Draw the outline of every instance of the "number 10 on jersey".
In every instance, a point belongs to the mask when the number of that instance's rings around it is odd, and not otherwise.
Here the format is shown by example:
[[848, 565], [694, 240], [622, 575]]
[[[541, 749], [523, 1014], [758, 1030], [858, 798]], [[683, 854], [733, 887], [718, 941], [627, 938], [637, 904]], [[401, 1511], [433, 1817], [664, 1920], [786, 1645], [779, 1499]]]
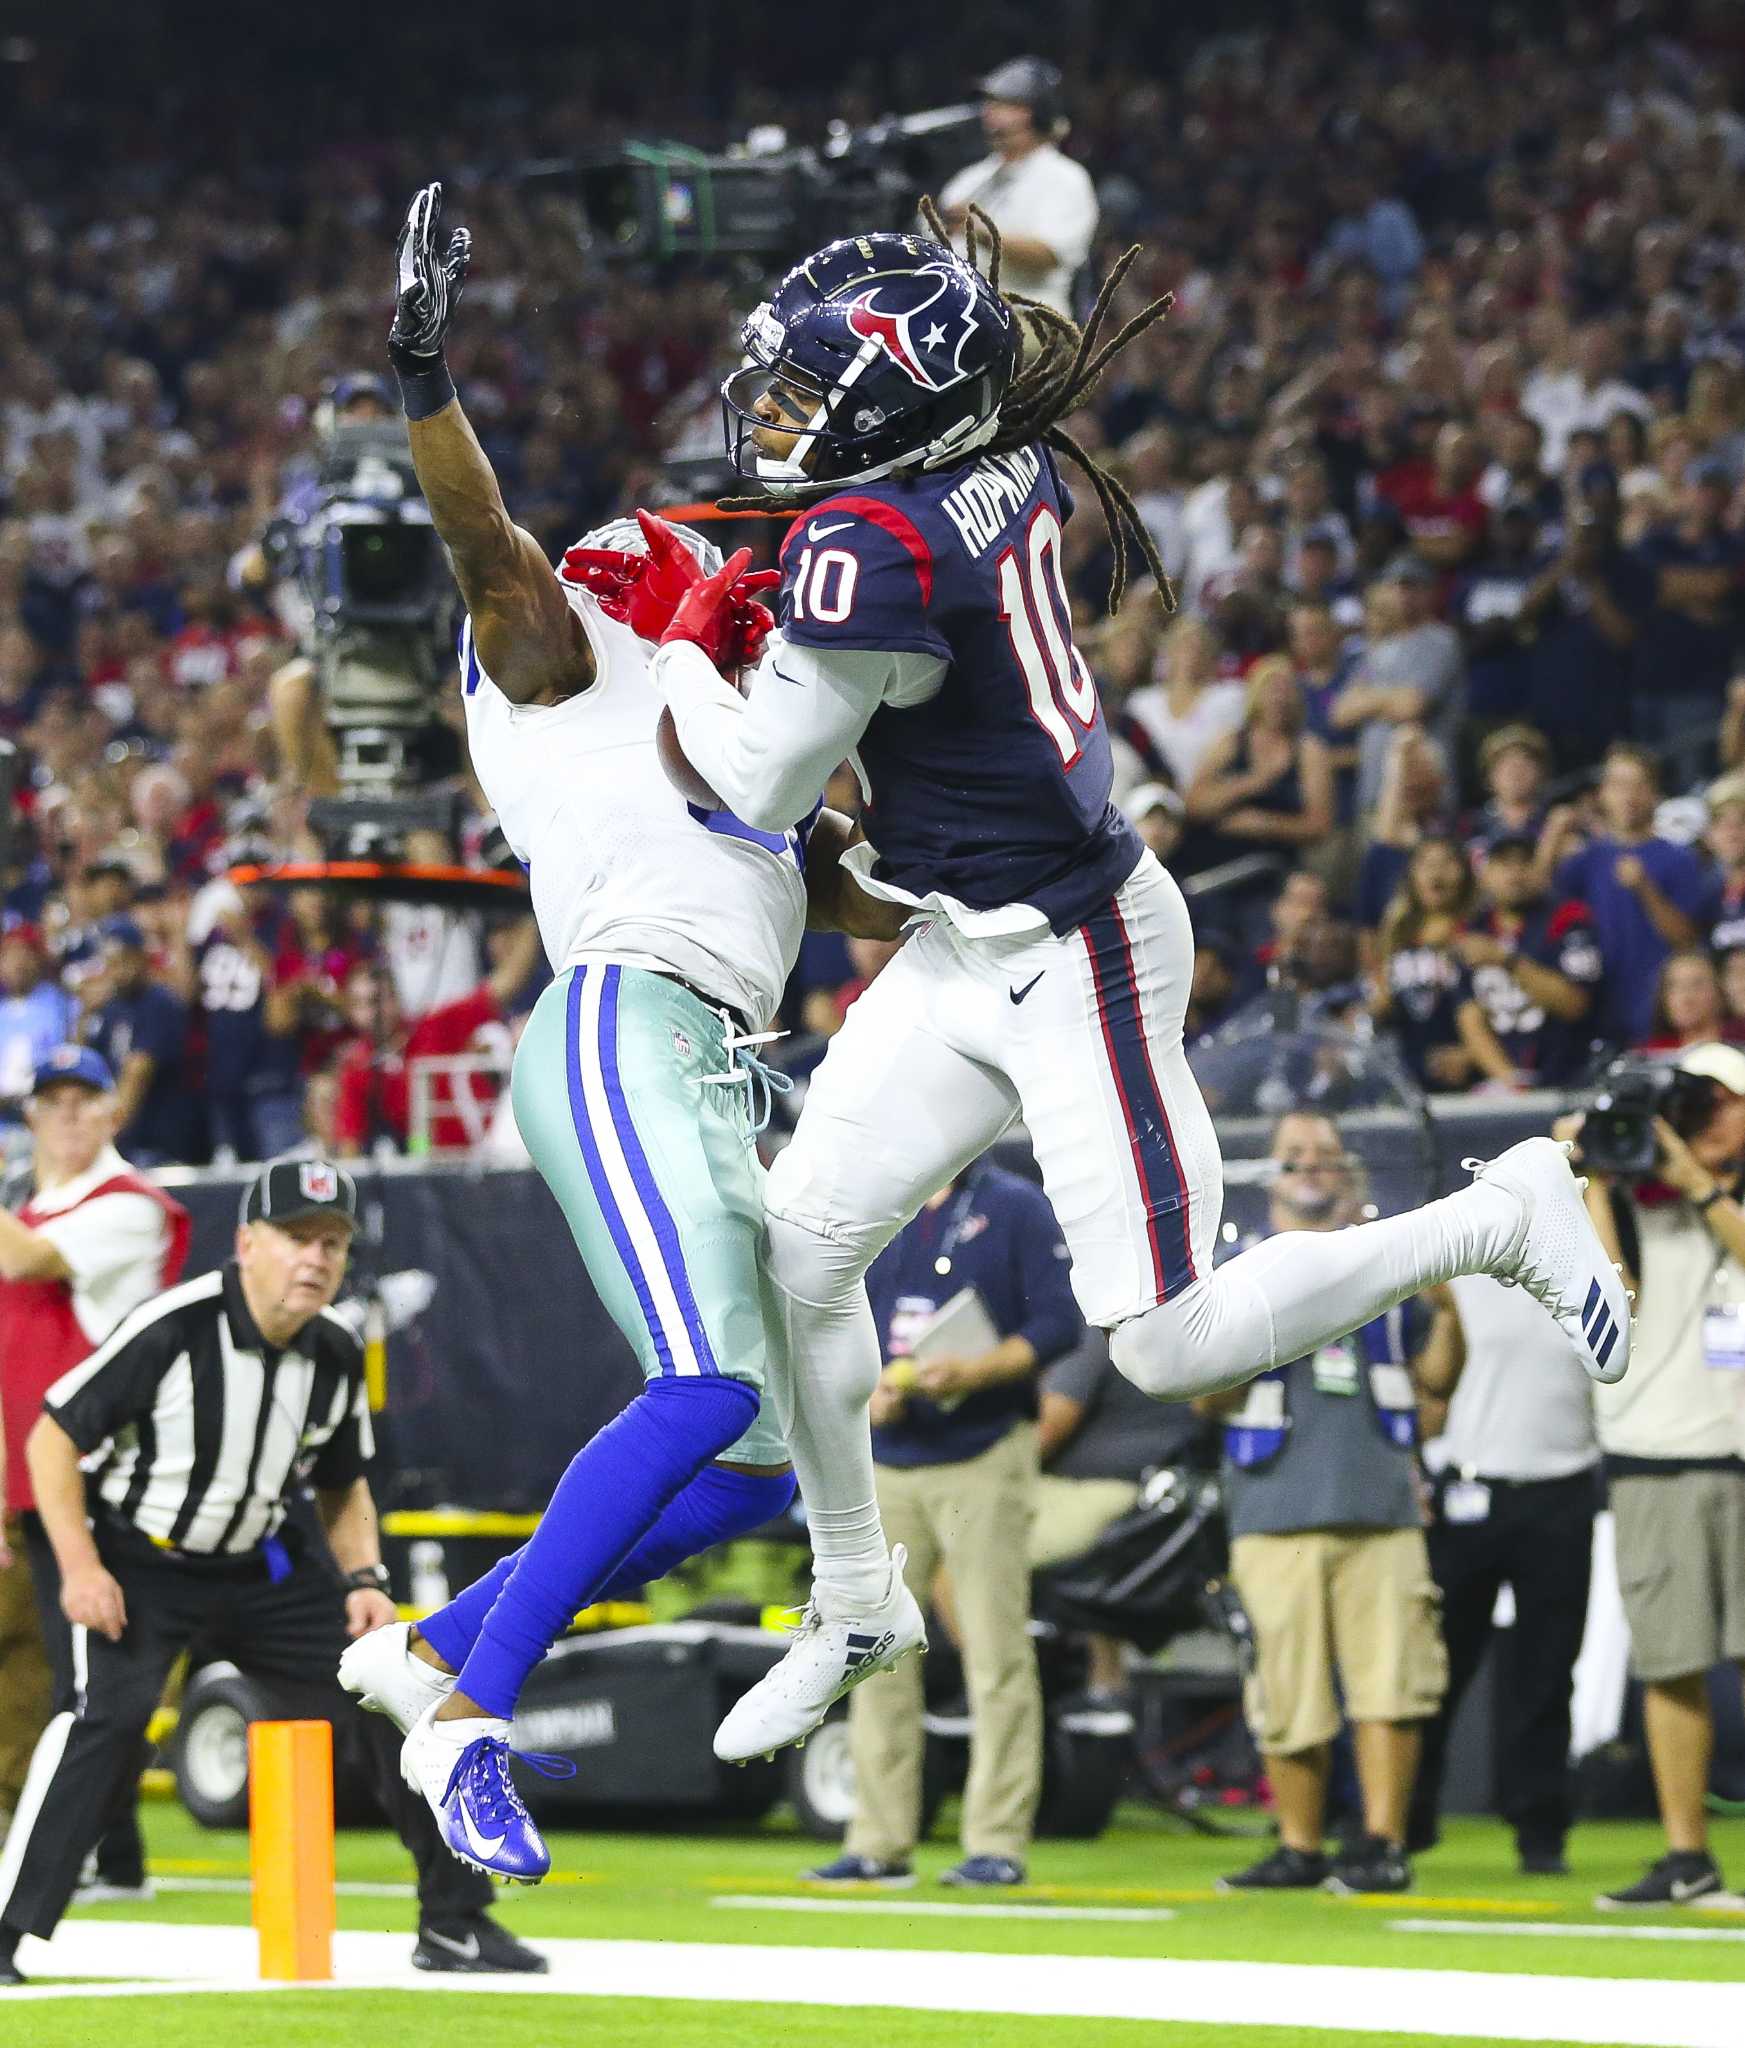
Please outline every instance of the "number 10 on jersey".
[[1096, 686], [1071, 637], [1071, 616], [1061, 563], [1061, 527], [1053, 509], [1044, 503], [1032, 514], [1022, 546], [1007, 548], [997, 560], [1001, 615], [1028, 694], [1030, 712], [1059, 752], [1064, 767], [1071, 768], [1082, 750], [1082, 734], [1094, 725], [1097, 712]]

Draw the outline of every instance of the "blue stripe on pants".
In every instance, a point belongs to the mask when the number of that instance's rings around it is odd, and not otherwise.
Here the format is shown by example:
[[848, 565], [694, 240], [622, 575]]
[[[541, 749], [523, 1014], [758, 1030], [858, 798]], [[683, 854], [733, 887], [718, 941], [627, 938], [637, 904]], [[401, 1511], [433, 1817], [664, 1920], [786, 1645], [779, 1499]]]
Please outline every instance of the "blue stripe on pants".
[[583, 987], [590, 970], [580, 966], [573, 972], [566, 1009], [566, 1077], [573, 1125], [592, 1188], [616, 1250], [635, 1291], [663, 1374], [676, 1372], [670, 1347], [646, 1278], [613, 1192], [589, 1120], [581, 1082], [580, 1015]]
[[1146, 1226], [1160, 1302], [1178, 1295], [1195, 1281], [1187, 1190], [1162, 1097], [1150, 1060], [1130, 943], [1118, 910], [1112, 903], [1081, 926], [1090, 960], [1100, 1026], [1127, 1128], [1146, 1218]]
[[600, 1018], [600, 1065], [614, 1127], [647, 1218], [654, 1231], [661, 1257], [702, 1372], [712, 1374], [719, 1370], [685, 1265], [678, 1231], [648, 1163], [625, 1098], [618, 1058], [618, 1011], [621, 969], [610, 965], [605, 969]]

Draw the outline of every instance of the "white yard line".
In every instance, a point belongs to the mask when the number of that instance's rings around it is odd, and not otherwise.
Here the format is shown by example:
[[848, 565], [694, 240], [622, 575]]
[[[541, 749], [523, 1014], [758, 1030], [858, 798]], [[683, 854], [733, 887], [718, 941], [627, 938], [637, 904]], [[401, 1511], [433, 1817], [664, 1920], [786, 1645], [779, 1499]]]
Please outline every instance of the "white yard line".
[[776, 1895], [716, 1895], [708, 1901], [712, 1907], [740, 1911], [974, 1918], [1027, 1921], [1162, 1922], [1178, 1918], [1176, 1911], [1167, 1908], [1078, 1907], [1046, 1904], [935, 1902], [897, 1898], [880, 1899]]
[[1497, 1936], [1501, 1935], [1560, 1938], [1590, 1938], [1651, 1941], [1745, 1943], [1745, 1929], [1620, 1922], [1610, 1923], [1565, 1923], [1492, 1921], [1483, 1923], [1436, 1919], [1403, 1919], [1388, 1922], [1389, 1927], [1397, 1932]]
[[[653, 1997], [771, 2005], [770, 1986], [778, 1985], [784, 2023], [795, 2006], [899, 2009], [1325, 2029], [1336, 2048], [1375, 2032], [1409, 2031], [1450, 2040], [1630, 2044], [1630, 2048], [1741, 2048], [1741, 1987], [1628, 1978], [1586, 1979], [1541, 1975], [1067, 1955], [578, 1940], [540, 1942], [552, 1965], [547, 1977], [425, 1976], [412, 1969], [407, 1935], [341, 1932], [334, 1943], [339, 1986], [492, 1994]], [[18, 1957], [26, 1971], [110, 1979], [104, 1986], [55, 1985], [8, 1990], [3, 2007], [35, 1998], [58, 1999], [134, 1989], [233, 1992], [266, 1989], [255, 1975], [255, 1937], [247, 1928], [71, 1920], [49, 1946], [27, 1939]]]
[[[251, 1879], [195, 1876], [154, 1876], [151, 1881], [159, 1893], [231, 1895], [250, 1895], [253, 1888]], [[412, 1884], [362, 1881], [339, 1881], [334, 1888], [338, 1897], [413, 1899], [417, 1890]]]

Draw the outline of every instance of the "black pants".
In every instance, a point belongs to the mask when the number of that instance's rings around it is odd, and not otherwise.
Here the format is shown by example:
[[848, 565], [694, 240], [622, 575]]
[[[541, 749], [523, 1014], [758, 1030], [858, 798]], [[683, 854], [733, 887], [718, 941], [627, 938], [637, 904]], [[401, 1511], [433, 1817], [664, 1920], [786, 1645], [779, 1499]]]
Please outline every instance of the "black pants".
[[306, 1553], [277, 1585], [255, 1564], [219, 1569], [166, 1557], [124, 1527], [100, 1526], [97, 1534], [104, 1563], [122, 1587], [128, 1622], [119, 1644], [80, 1626], [70, 1630], [68, 1688], [38, 1746], [27, 1790], [0, 1858], [0, 1927], [47, 1938], [53, 1933], [123, 1786], [135, 1774], [143, 1734], [177, 1655], [191, 1646], [203, 1657], [222, 1656], [271, 1687], [288, 1715], [332, 1718], [342, 1740], [355, 1735], [364, 1746], [376, 1795], [416, 1862], [421, 1921], [446, 1925], [483, 1912], [492, 1897], [489, 1879], [455, 1859], [441, 1842], [424, 1799], [405, 1786], [398, 1771], [401, 1736], [386, 1718], [360, 1712], [338, 1687], [333, 1673], [345, 1644], [344, 1591], [324, 1557]]
[[1443, 1599], [1443, 1624], [1450, 1664], [1449, 1687], [1437, 1719], [1427, 1723], [1409, 1830], [1414, 1841], [1433, 1839], [1439, 1811], [1448, 1730], [1492, 1634], [1492, 1612], [1502, 1584], [1513, 1587], [1516, 1624], [1498, 1639], [1502, 1661], [1497, 1674], [1496, 1771], [1498, 1806], [1524, 1851], [1560, 1849], [1572, 1819], [1569, 1759], [1572, 1677], [1583, 1634], [1590, 1582], [1592, 1530], [1599, 1495], [1595, 1470], [1562, 1479], [1526, 1482], [1489, 1481], [1490, 1511], [1481, 1522], [1450, 1522], [1442, 1510], [1450, 1475], [1438, 1482], [1436, 1520], [1427, 1537], [1431, 1567]]
[[[51, 1665], [56, 1711], [71, 1700], [74, 1690], [71, 1629], [60, 1606], [60, 1575], [53, 1549], [37, 1513], [27, 1510], [20, 1516], [40, 1627]], [[96, 1867], [99, 1880], [128, 1887], [142, 1884], [145, 1874], [144, 1848], [138, 1818], [138, 1780], [150, 1750], [142, 1737], [133, 1770], [122, 1776], [96, 1845]]]

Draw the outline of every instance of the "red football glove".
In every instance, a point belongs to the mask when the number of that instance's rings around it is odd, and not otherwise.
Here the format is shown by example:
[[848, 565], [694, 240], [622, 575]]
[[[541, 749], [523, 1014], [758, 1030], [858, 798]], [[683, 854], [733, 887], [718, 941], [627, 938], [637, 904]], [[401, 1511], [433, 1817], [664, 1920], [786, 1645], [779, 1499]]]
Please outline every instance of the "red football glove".
[[661, 636], [662, 645], [683, 640], [698, 645], [718, 670], [726, 668], [729, 642], [735, 631], [735, 585], [752, 560], [749, 548], [738, 549], [717, 572], [693, 582]]
[[727, 670], [744, 670], [755, 666], [761, 660], [768, 637], [776, 625], [775, 616], [769, 607], [758, 600], [759, 593], [779, 586], [782, 572], [773, 569], [751, 572], [739, 578], [733, 588], [733, 603], [728, 632], [724, 644], [722, 666]]
[[626, 551], [575, 546], [566, 551], [560, 573], [562, 580], [592, 592], [607, 615], [621, 623], [630, 623], [631, 598], [647, 567], [647, 556]]
[[684, 604], [677, 606], [659, 637], [690, 639], [704, 647], [715, 667], [730, 678], [759, 660], [776, 619], [759, 596], [781, 582], [780, 570], [749, 571], [750, 550], [740, 548], [716, 576], [705, 579], [700, 565], [671, 528], [655, 516], [638, 509], [637, 518], [649, 550], [649, 560], [667, 588], [684, 576], [689, 586], [684, 601], [706, 581], [718, 594], [711, 602], [706, 625], [699, 627], [706, 615], [700, 610], [688, 614], [694, 629], [672, 632]]

